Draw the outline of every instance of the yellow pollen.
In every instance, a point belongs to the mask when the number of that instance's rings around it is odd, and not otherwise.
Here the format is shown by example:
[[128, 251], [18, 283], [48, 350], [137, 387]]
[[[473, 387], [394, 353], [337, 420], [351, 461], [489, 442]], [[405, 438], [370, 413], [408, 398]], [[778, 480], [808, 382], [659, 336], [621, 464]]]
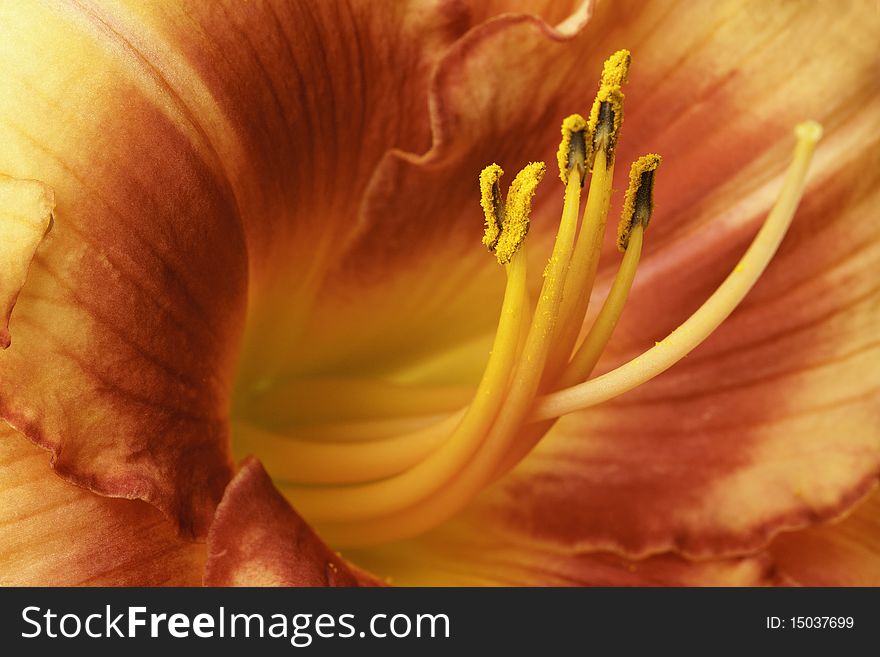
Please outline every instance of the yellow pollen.
[[627, 81], [628, 72], [631, 61], [631, 54], [629, 50], [623, 49], [617, 51], [606, 60], [604, 64], [601, 80], [601, 86], [613, 86], [622, 87]]
[[564, 184], [568, 182], [569, 174], [573, 168], [578, 167], [582, 178], [585, 171], [585, 162], [592, 159], [587, 151], [592, 146], [592, 138], [588, 139], [587, 122], [580, 114], [572, 114], [564, 119], [561, 127], [562, 139], [558, 148], [557, 157], [560, 178]]
[[503, 215], [503, 207], [499, 182], [504, 172], [499, 165], [493, 163], [483, 169], [479, 177], [481, 197], [481, 204], [485, 217], [485, 232], [482, 243], [490, 250], [494, 250], [502, 229]]
[[508, 192], [504, 209], [501, 233], [495, 245], [495, 253], [500, 265], [509, 263], [522, 244], [528, 232], [532, 201], [535, 192], [546, 171], [546, 166], [544, 162], [535, 162], [529, 164], [520, 171], [512, 183]]
[[632, 164], [629, 179], [629, 186], [626, 193], [618, 229], [617, 245], [621, 252], [625, 252], [632, 229], [638, 223], [647, 229], [653, 210], [653, 191], [655, 172], [663, 159], [657, 154], [649, 154], [639, 158]]

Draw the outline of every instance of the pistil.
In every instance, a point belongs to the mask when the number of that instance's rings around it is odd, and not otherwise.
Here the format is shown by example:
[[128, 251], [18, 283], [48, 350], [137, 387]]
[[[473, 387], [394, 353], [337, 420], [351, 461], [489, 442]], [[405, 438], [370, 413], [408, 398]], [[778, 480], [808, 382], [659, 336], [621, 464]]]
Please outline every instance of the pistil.
[[767, 219], [746, 253], [718, 289], [691, 317], [652, 348], [620, 367], [595, 379], [548, 395], [538, 402], [531, 417], [533, 421], [557, 417], [595, 405], [624, 393], [644, 383], [672, 366], [706, 339], [731, 313], [757, 281], [773, 257], [792, 220], [802, 195], [809, 166], [815, 147], [821, 137], [822, 129], [816, 122], [808, 121], [798, 125], [795, 130], [797, 142], [792, 162], [786, 174], [780, 194]]

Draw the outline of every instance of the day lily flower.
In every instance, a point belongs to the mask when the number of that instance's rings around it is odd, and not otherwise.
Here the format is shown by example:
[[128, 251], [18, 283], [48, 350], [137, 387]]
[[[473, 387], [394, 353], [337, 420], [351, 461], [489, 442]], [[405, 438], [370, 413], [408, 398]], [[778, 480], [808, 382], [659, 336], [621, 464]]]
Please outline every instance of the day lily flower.
[[376, 585], [381, 584], [880, 584], [880, 349], [876, 343], [880, 132], [876, 11], [859, 3], [517, 3], [426, 0], [395, 3], [303, 2], [76, 2], [14, 2], [0, 9], [0, 218], [5, 236], [0, 247], [0, 418], [0, 584]]

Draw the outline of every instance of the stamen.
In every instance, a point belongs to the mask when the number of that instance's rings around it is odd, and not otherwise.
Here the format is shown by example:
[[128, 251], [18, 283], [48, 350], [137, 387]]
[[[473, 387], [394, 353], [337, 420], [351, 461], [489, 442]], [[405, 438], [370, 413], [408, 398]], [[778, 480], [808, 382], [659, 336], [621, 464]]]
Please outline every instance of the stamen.
[[577, 167], [582, 180], [585, 173], [585, 162], [590, 159], [588, 149], [592, 144], [592, 139], [587, 140], [587, 121], [579, 114], [573, 114], [564, 119], [561, 127], [562, 139], [558, 148], [557, 157], [560, 179], [566, 185], [570, 172]]
[[[614, 159], [609, 154], [606, 135], [598, 144], [603, 147], [596, 150], [592, 159], [592, 176], [580, 231], [567, 275], [556, 335], [544, 376], [544, 387], [553, 385], [568, 362], [579, 333], [580, 326], [588, 308], [598, 266], [611, 196], [614, 171]], [[601, 99], [608, 89], [619, 88], [626, 80], [631, 59], [629, 51], [621, 50], [613, 54], [604, 64], [599, 93], [593, 107], [594, 111], [599, 107], [590, 135], [594, 135], [601, 111]], [[615, 130], [615, 143], [620, 126], [619, 120], [616, 129], [613, 124], [602, 129], [608, 134]], [[622, 109], [618, 105], [617, 116], [622, 121]], [[618, 101], [622, 103], [623, 95], [619, 94]], [[590, 149], [592, 154], [592, 138]]]
[[560, 309], [556, 332], [544, 377], [544, 384], [552, 385], [568, 362], [590, 299], [590, 295], [597, 270], [606, 223], [613, 178], [613, 163], [608, 168], [605, 150], [596, 154], [591, 181], [580, 230], [566, 277], [562, 303]]
[[[628, 247], [611, 290], [587, 336], [560, 376], [548, 379], [559, 389], [574, 385], [588, 378], [608, 343], [623, 309], [634, 278], [641, 252], [644, 227], [639, 223], [632, 232]], [[556, 417], [537, 422], [530, 418], [530, 423], [520, 431], [515, 443], [508, 451], [496, 470], [495, 478], [502, 476], [518, 463], [540, 440], [551, 428]], [[573, 330], [577, 338], [577, 324]]]
[[588, 125], [589, 132], [593, 137], [593, 159], [600, 150], [606, 151], [608, 164], [613, 164], [614, 151], [623, 117], [623, 96], [621, 87], [626, 83], [632, 54], [627, 50], [619, 50], [606, 60], [603, 66], [603, 71], [598, 92], [591, 110]]
[[499, 183], [503, 173], [501, 167], [493, 163], [482, 170], [480, 177], [481, 205], [484, 211], [485, 219], [485, 232], [482, 243], [493, 253], [501, 232], [503, 223], [503, 206]]
[[508, 267], [508, 280], [494, 346], [473, 402], [445, 443], [424, 460], [399, 475], [371, 483], [352, 486], [316, 488], [281, 485], [280, 489], [311, 522], [336, 522], [391, 512], [399, 506], [407, 506], [427, 495], [447, 481], [470, 459], [487, 433], [499, 410], [515, 360], [526, 296], [526, 255], [522, 249], [516, 255]]
[[793, 160], [787, 172], [778, 199], [751, 245], [740, 261], [713, 295], [685, 322], [657, 345], [636, 358], [608, 373], [586, 382], [546, 396], [537, 403], [529, 419], [534, 422], [561, 416], [602, 402], [624, 393], [642, 384], [668, 369], [705, 340], [731, 313], [757, 281], [774, 255], [791, 222], [803, 192], [806, 176], [815, 146], [822, 134], [821, 126], [817, 122], [809, 121], [797, 125], [795, 132], [797, 142]]
[[[560, 323], [556, 338], [555, 351], [545, 373], [545, 383], [557, 389], [576, 384], [587, 378], [604, 350], [621, 314], [634, 278], [641, 252], [643, 230], [649, 221], [651, 208], [647, 206], [647, 214], [639, 211], [645, 219], [630, 230], [630, 221], [626, 221], [627, 229], [633, 233], [613, 286], [586, 338], [569, 363], [568, 357], [577, 338], [590, 295], [581, 290], [592, 288], [596, 272], [610, 194], [612, 173], [595, 187], [606, 195], [601, 209], [590, 208], [595, 186], [591, 183], [584, 224], [566, 281], [565, 295], [560, 313]], [[552, 426], [552, 422], [533, 423], [518, 434], [516, 442], [500, 464], [495, 476], [501, 476], [522, 459]], [[644, 170], [649, 159], [655, 169], [661, 158], [653, 155], [642, 158], [634, 163], [631, 173]], [[604, 176], [605, 153], [601, 151], [597, 153], [593, 182], [597, 183], [597, 176]], [[636, 197], [642, 178], [639, 172], [627, 193]], [[584, 234], [590, 234], [590, 252], [581, 243]], [[625, 207], [623, 217], [635, 214]], [[588, 259], [578, 252], [590, 254]], [[576, 262], [580, 255], [582, 262]]]
[[660, 155], [650, 154], [637, 159], [631, 167], [630, 180], [618, 229], [618, 246], [625, 254], [609, 294], [588, 334], [568, 365], [558, 383], [559, 387], [566, 387], [585, 380], [593, 370], [606, 346], [621, 315], [634, 279], [641, 253], [643, 234], [650, 220], [653, 210], [653, 188], [655, 172], [661, 161]]

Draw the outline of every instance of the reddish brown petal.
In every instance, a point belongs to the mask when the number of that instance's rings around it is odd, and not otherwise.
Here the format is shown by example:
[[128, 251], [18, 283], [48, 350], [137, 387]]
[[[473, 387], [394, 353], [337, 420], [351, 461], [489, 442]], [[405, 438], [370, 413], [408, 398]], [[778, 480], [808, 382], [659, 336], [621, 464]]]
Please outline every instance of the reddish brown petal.
[[171, 54], [154, 53], [171, 67], [185, 61], [205, 87], [206, 96], [218, 105], [206, 108], [233, 127], [237, 139], [231, 143], [222, 121], [212, 133], [228, 166], [244, 221], [250, 255], [249, 330], [243, 354], [242, 386], [307, 366], [298, 338], [316, 302], [327, 298], [316, 294], [329, 268], [337, 266], [352, 235], [361, 230], [360, 207], [364, 191], [371, 183], [375, 167], [389, 148], [422, 151], [430, 146], [430, 124], [427, 118], [427, 88], [434, 61], [467, 26], [467, 16], [459, 2], [442, 0], [414, 1], [389, 3], [329, 2], [187, 3], [184, 9], [158, 2], [132, 16], [118, 18], [138, 38], [172, 44]]
[[798, 583], [807, 586], [880, 586], [880, 494], [875, 492], [847, 517], [836, 523], [803, 531], [783, 534], [777, 537], [768, 548], [778, 567], [780, 573]]
[[496, 534], [479, 525], [457, 522], [412, 541], [352, 553], [347, 556], [385, 578], [393, 585], [464, 586], [760, 586], [780, 583], [772, 561], [767, 555], [699, 562], [689, 561], [674, 555], [659, 555], [640, 561], [631, 561], [606, 553], [584, 553], [557, 545], [543, 544], [526, 537], [511, 539]]
[[328, 548], [301, 517], [294, 511], [274, 486], [259, 461], [252, 458], [243, 463], [242, 468], [230, 484], [220, 504], [208, 537], [208, 559], [203, 582], [209, 586], [373, 586], [379, 584], [373, 577], [348, 564]]
[[120, 586], [199, 585], [204, 562], [204, 547], [179, 538], [172, 525], [154, 508], [145, 502], [104, 498], [65, 482], [47, 467], [48, 453], [26, 442], [24, 437], [0, 422], [0, 572], [0, 586], [58, 586], [81, 585]]

